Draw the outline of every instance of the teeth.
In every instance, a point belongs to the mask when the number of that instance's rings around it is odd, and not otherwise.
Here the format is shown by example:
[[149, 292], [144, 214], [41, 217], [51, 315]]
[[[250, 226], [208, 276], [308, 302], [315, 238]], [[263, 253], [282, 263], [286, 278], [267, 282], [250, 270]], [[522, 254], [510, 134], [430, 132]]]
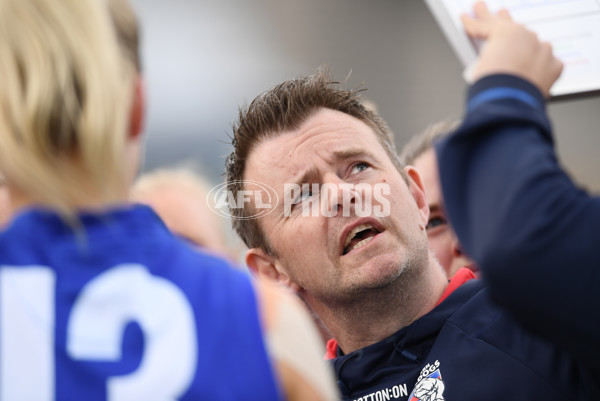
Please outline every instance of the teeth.
[[351, 251], [360, 248], [364, 246], [374, 238], [375, 237], [369, 237], [363, 240], [362, 240], [353, 246], [349, 251]]
[[[362, 224], [352, 229], [347, 236], [345, 240], [344, 247], [346, 247], [351, 241], [354, 236], [359, 232], [368, 229], [372, 228], [372, 225], [368, 224]], [[356, 249], [358, 245], [363, 243], [365, 240], [362, 241], [355, 245], [353, 249]], [[366, 239], [366, 240], [370, 240], [371, 239]]]

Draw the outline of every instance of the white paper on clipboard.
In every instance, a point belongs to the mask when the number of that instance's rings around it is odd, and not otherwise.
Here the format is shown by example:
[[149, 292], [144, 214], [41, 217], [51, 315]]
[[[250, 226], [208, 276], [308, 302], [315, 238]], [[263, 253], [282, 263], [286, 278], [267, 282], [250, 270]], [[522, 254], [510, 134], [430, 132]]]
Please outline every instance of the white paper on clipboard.
[[[530, 29], [536, 32], [541, 39], [552, 44], [555, 55], [562, 60], [565, 65], [562, 75], [552, 88], [550, 93], [553, 98], [569, 97], [593, 94], [600, 94], [600, 0], [487, 0], [486, 3], [493, 13], [501, 8], [508, 9], [513, 19], [525, 25]], [[425, 0], [464, 67], [468, 69], [476, 59], [477, 52], [476, 45], [466, 36], [459, 16], [464, 13], [471, 13], [476, 0]]]

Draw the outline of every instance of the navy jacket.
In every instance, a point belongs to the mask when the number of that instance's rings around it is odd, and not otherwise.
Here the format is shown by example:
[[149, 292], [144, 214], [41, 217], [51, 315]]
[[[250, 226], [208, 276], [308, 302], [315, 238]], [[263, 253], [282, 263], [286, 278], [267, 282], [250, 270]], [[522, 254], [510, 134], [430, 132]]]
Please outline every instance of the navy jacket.
[[551, 127], [545, 111], [545, 101], [538, 89], [526, 81], [510, 75], [494, 75], [482, 79], [470, 88], [464, 122], [454, 134], [437, 146], [440, 173], [447, 212], [464, 248], [476, 260], [489, 287], [492, 297], [526, 328], [566, 348], [594, 369], [600, 358], [600, 198], [591, 196], [576, 186], [561, 167], [555, 154]]
[[334, 359], [333, 363], [344, 400], [375, 401], [379, 400], [470, 401], [542, 400], [546, 401], [595, 399], [591, 392], [594, 385], [590, 372], [579, 363], [568, 353], [526, 331], [504, 312], [492, 303], [488, 293], [480, 280], [471, 280], [457, 289], [432, 311], [383, 341]]

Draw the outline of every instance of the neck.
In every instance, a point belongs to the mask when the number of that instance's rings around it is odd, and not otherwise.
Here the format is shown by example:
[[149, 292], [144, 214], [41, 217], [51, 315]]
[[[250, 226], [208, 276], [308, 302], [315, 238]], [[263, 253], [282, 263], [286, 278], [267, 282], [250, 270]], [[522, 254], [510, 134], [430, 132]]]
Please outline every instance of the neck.
[[346, 354], [383, 340], [401, 329], [407, 326], [433, 309], [448, 284], [447, 277], [437, 261], [430, 256], [427, 268], [421, 271], [406, 272], [392, 285], [387, 288], [380, 288], [368, 291], [358, 296], [350, 303], [332, 306], [326, 305], [314, 299], [307, 298], [306, 301], [327, 327], [341, 348]]
[[[51, 204], [47, 204], [42, 201], [35, 200], [15, 186], [7, 185], [7, 188], [10, 195], [10, 214], [14, 215], [21, 211], [32, 207], [39, 206], [43, 207], [46, 206], [50, 209], [57, 209]], [[82, 191], [81, 195], [75, 199], [71, 199], [68, 203], [68, 208], [73, 210], [98, 211], [106, 209], [108, 205], [104, 202], [98, 200], [99, 196], [86, 195], [85, 191]], [[116, 199], [111, 203], [115, 204], [125, 203], [128, 201], [125, 193], [120, 199]]]

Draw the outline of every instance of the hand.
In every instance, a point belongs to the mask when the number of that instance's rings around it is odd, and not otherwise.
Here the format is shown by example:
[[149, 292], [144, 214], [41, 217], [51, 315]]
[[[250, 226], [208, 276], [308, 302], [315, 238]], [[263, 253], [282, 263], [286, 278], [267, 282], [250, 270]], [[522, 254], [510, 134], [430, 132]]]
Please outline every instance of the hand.
[[490, 74], [502, 73], [516, 75], [529, 81], [538, 87], [544, 95], [548, 96], [551, 87], [561, 74], [563, 67], [563, 63], [553, 55], [551, 45], [547, 42], [541, 42], [535, 33], [512, 20], [507, 10], [503, 9], [496, 14], [491, 13], [484, 2], [477, 2], [474, 7], [475, 18], [465, 15], [461, 16], [465, 30], [470, 37], [487, 40], [481, 50], [472, 75], [473, 81]]

